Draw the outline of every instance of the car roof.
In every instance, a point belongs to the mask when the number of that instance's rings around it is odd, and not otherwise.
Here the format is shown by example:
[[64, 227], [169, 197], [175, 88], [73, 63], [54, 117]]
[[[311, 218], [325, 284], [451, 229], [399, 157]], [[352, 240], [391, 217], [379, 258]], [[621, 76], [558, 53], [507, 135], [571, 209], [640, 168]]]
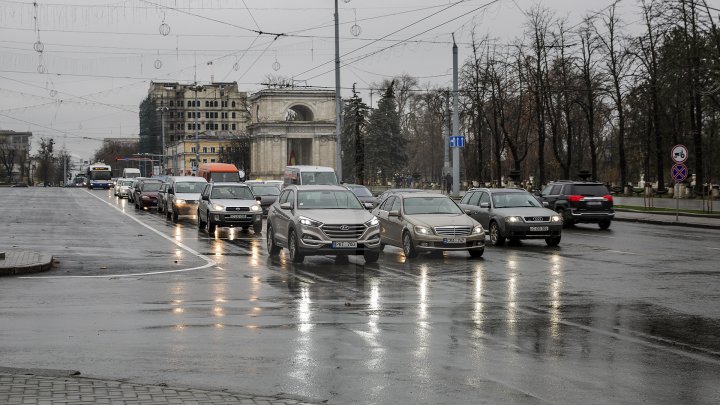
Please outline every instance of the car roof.
[[423, 192], [402, 193], [398, 193], [398, 197], [399, 196], [403, 198], [437, 198], [441, 197], [450, 198], [443, 194], [423, 191]]
[[528, 191], [524, 189], [520, 188], [472, 188], [468, 190], [468, 192], [475, 191], [485, 191], [491, 193], [516, 193], [521, 192], [528, 193]]
[[343, 183], [342, 186], [349, 187], [353, 187], [358, 188], [362, 187], [363, 188], [369, 188], [365, 185], [357, 184], [351, 184]]
[[561, 184], [576, 184], [595, 185], [605, 185], [604, 183], [596, 181], [575, 180], [554, 180], [556, 181], [551, 181], [550, 184], [560, 183]]
[[232, 186], [245, 187], [249, 188], [249, 186], [245, 184], [236, 182], [212, 182], [207, 184], [211, 184], [214, 186]]
[[295, 188], [301, 191], [320, 191], [324, 190], [345, 191], [349, 191], [348, 189], [342, 186], [336, 185], [290, 185], [285, 188]]
[[174, 176], [169, 180], [176, 182], [194, 182], [207, 183], [207, 181], [205, 178], [196, 176]]
[[287, 166], [286, 169], [297, 169], [303, 171], [313, 171], [330, 172], [334, 172], [334, 169], [329, 167], [324, 166], [304, 165], [296, 165], [292, 166]]

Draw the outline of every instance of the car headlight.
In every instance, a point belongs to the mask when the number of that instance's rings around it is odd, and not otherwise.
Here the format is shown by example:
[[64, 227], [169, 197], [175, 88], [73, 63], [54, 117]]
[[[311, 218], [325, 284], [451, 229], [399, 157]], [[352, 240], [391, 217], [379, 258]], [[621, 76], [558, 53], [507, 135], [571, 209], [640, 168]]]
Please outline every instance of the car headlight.
[[505, 218], [506, 222], [512, 223], [519, 222], [523, 222], [522, 217], [516, 216], [510, 216]]
[[376, 218], [378, 217], [373, 216], [373, 217], [370, 221], [366, 222], [366, 225], [370, 227], [376, 226], [379, 225], [379, 220]]
[[474, 227], [472, 233], [475, 234], [480, 234], [484, 233], [484, 230], [482, 226], [480, 225]]
[[417, 224], [414, 228], [416, 233], [422, 235], [430, 235], [432, 234], [432, 230], [430, 228], [423, 226], [417, 226]]
[[252, 205], [250, 208], [250, 210], [254, 212], [258, 212], [261, 211], [261, 207], [258, 205]]
[[301, 224], [307, 226], [312, 226], [317, 227], [321, 225], [322, 225], [322, 223], [306, 217], [302, 216], [301, 215], [298, 219]]
[[554, 215], [556, 216], [552, 216], [551, 219], [552, 222], [560, 222], [562, 221], [562, 217], [558, 215]]
[[218, 211], [223, 211], [225, 210], [225, 206], [218, 204], [213, 204], [212, 206], [213, 210]]
[[185, 204], [186, 202], [185, 200], [179, 199], [175, 201], [176, 204], [181, 205]]

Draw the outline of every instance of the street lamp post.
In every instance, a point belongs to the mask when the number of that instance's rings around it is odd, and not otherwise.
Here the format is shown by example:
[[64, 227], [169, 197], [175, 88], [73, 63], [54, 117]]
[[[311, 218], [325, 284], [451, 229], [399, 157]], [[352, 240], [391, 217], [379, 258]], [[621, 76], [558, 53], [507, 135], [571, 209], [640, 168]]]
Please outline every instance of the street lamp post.
[[205, 88], [199, 84], [198, 86], [196, 81], [189, 89], [194, 90], [195, 94], [195, 101], [194, 99], [195, 108], [194, 117], [196, 149], [195, 154], [195, 166], [193, 167], [193, 171], [196, 175], [199, 168], [200, 157], [199, 132], [198, 120], [199, 114], [199, 104], [198, 100], [197, 95], [198, 90], [202, 90]]
[[165, 106], [156, 108], [156, 111], [159, 111], [161, 114], [161, 143], [160, 164], [161, 174], [165, 174], [165, 126], [164, 113], [170, 109]]

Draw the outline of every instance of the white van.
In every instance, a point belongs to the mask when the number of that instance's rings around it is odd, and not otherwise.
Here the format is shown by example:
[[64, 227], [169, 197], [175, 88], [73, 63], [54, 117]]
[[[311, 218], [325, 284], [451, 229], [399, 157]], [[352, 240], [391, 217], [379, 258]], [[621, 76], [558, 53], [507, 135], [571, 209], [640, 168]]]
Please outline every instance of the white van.
[[137, 168], [124, 168], [121, 177], [127, 179], [139, 177], [141, 176], [141, 171]]
[[293, 184], [296, 185], [338, 185], [338, 182], [336, 174], [333, 168], [321, 166], [298, 165], [296, 166], [287, 166], [283, 175], [283, 187]]

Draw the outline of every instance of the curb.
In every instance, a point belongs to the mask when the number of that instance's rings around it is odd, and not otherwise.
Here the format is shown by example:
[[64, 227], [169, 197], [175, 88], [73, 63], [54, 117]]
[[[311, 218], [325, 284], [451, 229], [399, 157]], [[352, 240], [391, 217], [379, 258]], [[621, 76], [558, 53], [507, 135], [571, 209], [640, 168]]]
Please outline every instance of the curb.
[[[2, 260], [0, 260], [0, 276], [11, 276], [28, 274], [49, 271], [52, 267], [54, 259], [52, 255], [48, 255], [34, 252], [7, 252], [6, 257]], [[39, 255], [38, 261], [34, 263], [19, 265], [6, 266], [2, 263], [14, 254], [33, 253]]]
[[628, 222], [643, 223], [648, 224], [669, 226], [686, 227], [706, 229], [720, 229], [720, 225], [704, 224], [698, 224], [682, 222], [675, 222], [656, 220], [640, 218], [621, 218], [615, 217], [613, 221]]
[[[674, 216], [676, 215], [676, 213], [667, 211], [663, 212], [651, 212], [634, 209], [624, 208], [615, 208], [615, 211], [620, 212], [626, 212], [642, 214], [651, 215]], [[716, 214], [699, 214], [684, 212], [680, 212], [679, 215], [680, 217], [697, 218], [703, 218], [720, 219], [720, 215]]]

